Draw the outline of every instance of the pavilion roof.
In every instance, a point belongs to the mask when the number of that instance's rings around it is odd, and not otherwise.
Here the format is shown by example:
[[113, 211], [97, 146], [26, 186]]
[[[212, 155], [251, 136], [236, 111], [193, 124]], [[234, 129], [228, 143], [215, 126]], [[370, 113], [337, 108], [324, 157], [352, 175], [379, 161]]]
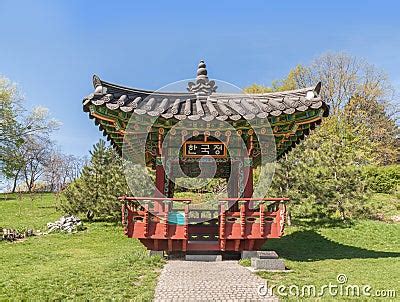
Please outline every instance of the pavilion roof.
[[201, 61], [198, 69], [196, 82], [189, 82], [188, 92], [170, 92], [152, 91], [126, 87], [110, 83], [102, 80], [97, 76], [93, 75], [93, 83], [95, 90], [83, 100], [84, 109], [87, 113], [91, 104], [98, 106], [105, 106], [111, 110], [120, 110], [124, 112], [155, 117], [160, 116], [166, 119], [173, 119], [181, 120], [185, 119], [210, 121], [215, 119], [223, 121], [228, 120], [236, 121], [242, 119], [251, 120], [257, 117], [262, 118], [305, 111], [309, 109], [317, 109], [323, 107], [327, 107], [320, 96], [321, 83], [302, 89], [278, 92], [258, 94], [244, 94], [217, 93], [214, 81], [208, 79], [205, 64]]
[[[94, 92], [83, 99], [83, 108], [89, 115], [118, 152], [122, 155], [122, 148], [127, 126], [132, 115], [137, 115], [135, 127], [148, 127], [147, 122], [154, 118], [157, 122], [156, 127], [169, 128], [181, 120], [206, 121], [208, 132], [213, 131], [228, 130], [221, 126], [217, 129], [213, 129], [213, 121], [226, 121], [240, 131], [251, 131], [252, 124], [262, 127], [263, 119], [268, 120], [275, 137], [278, 158], [289, 151], [304, 139], [307, 134], [329, 114], [329, 107], [320, 97], [321, 83], [317, 83], [315, 86], [294, 90], [260, 94], [230, 93], [218, 93], [216, 83], [208, 78], [205, 62], [201, 61], [198, 67], [196, 80], [188, 83], [187, 92], [174, 92], [152, 91], [126, 87], [110, 83], [102, 80], [97, 76], [93, 76]], [[147, 139], [147, 132], [137, 131], [137, 139], [146, 143], [151, 151], [154, 146]], [[152, 139], [156, 141], [159, 137], [155, 135]], [[249, 122], [254, 119], [254, 123]], [[143, 134], [143, 138], [138, 137]], [[151, 154], [155, 154], [153, 150]]]

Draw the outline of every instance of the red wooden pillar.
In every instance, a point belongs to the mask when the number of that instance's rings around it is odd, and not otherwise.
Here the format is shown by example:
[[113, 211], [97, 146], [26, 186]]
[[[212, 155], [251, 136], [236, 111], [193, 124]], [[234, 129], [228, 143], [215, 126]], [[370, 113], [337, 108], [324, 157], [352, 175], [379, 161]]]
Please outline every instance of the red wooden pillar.
[[[154, 193], [154, 197], [156, 197], [160, 198], [164, 197], [165, 177], [165, 173], [164, 168], [162, 162], [162, 158], [157, 156], [156, 161], [156, 170], [155, 177], [156, 175], [155, 186], [156, 188]], [[157, 212], [163, 212], [163, 202], [158, 201], [154, 201], [154, 211]]]
[[[172, 198], [173, 198], [174, 194], [175, 186], [175, 180], [172, 175], [172, 172], [170, 172], [168, 176], [169, 177], [168, 182], [168, 191], [166, 195], [167, 197]], [[172, 163], [170, 163], [170, 169], [173, 169], [172, 165], [174, 164]]]
[[[229, 178], [228, 179], [227, 189], [228, 197], [231, 198], [236, 198], [240, 197], [239, 194], [239, 161], [235, 160], [231, 162], [231, 174]], [[231, 201], [227, 206], [226, 210], [233, 211], [238, 211], [239, 209], [237, 202], [232, 205]]]
[[126, 216], [127, 222], [127, 236], [130, 238], [134, 237], [133, 236], [134, 227], [133, 218], [133, 214], [131, 209], [129, 208], [128, 207], [127, 218]]
[[244, 178], [246, 181], [245, 187], [244, 188], [243, 197], [246, 198], [251, 198], [253, 194], [253, 174], [252, 159], [250, 158], [245, 158], [244, 163]]
[[[160, 198], [165, 197], [164, 195], [165, 181], [165, 171], [163, 165], [163, 159], [162, 155], [163, 155], [162, 145], [164, 129], [159, 127], [158, 132], [158, 144], [157, 149], [158, 155], [156, 158], [156, 188], [154, 193], [154, 197], [156, 197]], [[163, 206], [163, 202], [161, 201], [155, 201], [154, 204], [154, 212], [162, 212], [164, 211]]]
[[246, 182], [243, 194], [244, 199], [245, 198], [251, 198], [253, 194], [253, 164], [252, 160], [253, 142], [253, 131], [251, 128], [248, 132], [249, 135], [247, 145], [247, 158], [244, 159], [244, 168], [245, 178]]
[[230, 177], [228, 178], [227, 179], [227, 194], [229, 198], [234, 198], [238, 197], [238, 170], [237, 163], [233, 162], [232, 161]]

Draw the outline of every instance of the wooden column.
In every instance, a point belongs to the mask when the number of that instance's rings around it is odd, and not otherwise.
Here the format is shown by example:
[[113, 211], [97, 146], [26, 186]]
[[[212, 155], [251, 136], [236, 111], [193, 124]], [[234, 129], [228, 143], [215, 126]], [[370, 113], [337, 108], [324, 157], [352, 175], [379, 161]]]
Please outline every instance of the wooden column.
[[[156, 189], [154, 193], [154, 197], [160, 198], [164, 197], [165, 179], [165, 171], [163, 165], [163, 158], [160, 156], [156, 158], [156, 169], [155, 174], [156, 178], [155, 181], [155, 185]], [[155, 201], [154, 204], [154, 211], [157, 212], [162, 212], [163, 210], [163, 203], [159, 201]]]
[[245, 158], [244, 161], [244, 171], [246, 182], [243, 194], [244, 199], [245, 198], [251, 198], [253, 194], [253, 175], [252, 158]]
[[164, 168], [162, 164], [162, 159], [161, 157], [157, 157], [156, 160], [156, 169], [155, 174], [156, 178], [155, 183], [156, 181], [156, 190], [154, 196], [155, 197], [163, 197], [164, 190], [165, 184], [165, 173]]
[[253, 160], [252, 156], [253, 146], [253, 131], [251, 128], [248, 132], [249, 135], [247, 143], [247, 156], [244, 160], [244, 167], [245, 179], [247, 178], [243, 194], [244, 199], [245, 198], [251, 198], [253, 194]]
[[238, 176], [237, 165], [233, 163], [232, 166], [231, 177], [227, 179], [227, 194], [229, 198], [237, 198], [238, 196]]
[[[168, 192], [167, 192], [166, 196], [170, 198], [173, 198], [174, 194], [175, 186], [175, 180], [173, 179], [172, 172], [169, 173], [172, 175], [169, 175], [169, 179], [167, 184], [168, 188]], [[172, 165], [170, 168], [171, 169], [173, 169]]]
[[[239, 192], [239, 164], [238, 160], [232, 160], [231, 165], [231, 174], [229, 179], [228, 180], [227, 189], [228, 197], [231, 198], [238, 198]], [[231, 207], [230, 208], [231, 204], [229, 203], [226, 209], [226, 210], [231, 211], [239, 211], [239, 208], [237, 203], [236, 203]]]
[[[162, 155], [163, 155], [162, 145], [163, 135], [164, 129], [160, 128], [159, 130], [158, 137], [158, 146], [157, 151], [158, 155], [156, 158], [156, 169], [155, 174], [156, 178], [155, 182], [156, 182], [154, 196], [160, 198], [165, 197], [164, 195], [165, 181], [165, 171], [163, 165], [163, 159]], [[163, 202], [161, 201], [154, 201], [154, 211], [157, 212], [163, 212]]]

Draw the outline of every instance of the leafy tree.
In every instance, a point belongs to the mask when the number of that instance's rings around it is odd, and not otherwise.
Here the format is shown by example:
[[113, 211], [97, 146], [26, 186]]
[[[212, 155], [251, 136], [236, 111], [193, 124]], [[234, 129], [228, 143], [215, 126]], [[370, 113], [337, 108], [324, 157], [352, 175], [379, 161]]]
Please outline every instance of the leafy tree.
[[356, 128], [361, 124], [365, 126], [369, 140], [374, 143], [375, 150], [379, 155], [378, 160], [379, 164], [388, 165], [386, 164], [396, 163], [400, 157], [400, 146], [399, 142], [400, 132], [395, 120], [391, 118], [387, 112], [387, 108], [385, 104], [374, 99], [368, 100], [363, 97], [355, 95], [357, 96], [352, 97], [345, 107], [344, 111], [351, 125]]
[[48, 109], [43, 107], [36, 107], [30, 112], [23, 108], [22, 104], [22, 100], [15, 85], [11, 84], [8, 79], [0, 77], [0, 172], [4, 178], [13, 180], [13, 192], [14, 192], [18, 181], [22, 176], [25, 166], [28, 147], [23, 145], [31, 143], [34, 140], [39, 141], [48, 139], [51, 132], [55, 130], [59, 127], [60, 123], [50, 117]]
[[244, 89], [244, 92], [251, 94], [256, 94], [269, 93], [274, 91], [274, 88], [272, 87], [265, 86], [258, 84], [252, 84]]
[[335, 114], [339, 112], [349, 101], [353, 97], [357, 95], [362, 97], [367, 100], [381, 100], [389, 98], [392, 96], [393, 89], [385, 73], [374, 66], [359, 58], [343, 53], [327, 53], [316, 58], [310, 65], [301, 67], [298, 71], [293, 74], [293, 81], [296, 87], [301, 88], [314, 85], [321, 80], [323, 84], [321, 91], [321, 96], [331, 107], [331, 112]]
[[4, 168], [5, 161], [8, 157], [8, 152], [11, 147], [20, 145], [23, 142], [19, 136], [20, 128], [17, 117], [21, 109], [20, 104], [20, 99], [17, 93], [16, 87], [10, 83], [7, 79], [0, 77], [0, 168]]
[[258, 93], [271, 92], [303, 88], [315, 85], [319, 82], [323, 83], [321, 91], [322, 98], [330, 105], [331, 111], [335, 114], [339, 112], [348, 102], [352, 98], [357, 95], [362, 97], [368, 101], [372, 100], [379, 101], [390, 99], [393, 95], [393, 89], [385, 73], [374, 66], [356, 57], [343, 53], [327, 53], [316, 58], [308, 65], [299, 65], [292, 69], [284, 79], [273, 82], [271, 87], [254, 84], [246, 88], [244, 92], [251, 93]]
[[56, 150], [52, 150], [46, 161], [44, 176], [43, 178], [47, 184], [47, 190], [53, 192], [58, 192], [63, 189], [71, 182], [78, 178], [85, 163], [84, 159], [71, 155], [65, 155], [60, 152]]
[[36, 181], [43, 175], [46, 169], [50, 156], [53, 143], [48, 139], [38, 138], [34, 136], [29, 136], [22, 146], [21, 157], [21, 161], [20, 163], [23, 175], [28, 192], [32, 192], [34, 189]]
[[397, 162], [400, 157], [399, 141], [398, 110], [393, 101], [393, 89], [385, 73], [374, 66], [362, 60], [344, 53], [329, 53], [320, 56], [306, 66], [299, 65], [290, 71], [287, 77], [279, 81], [274, 81], [271, 87], [267, 87], [255, 84], [244, 90], [249, 93], [261, 93], [301, 88], [312, 86], [321, 81], [322, 83], [321, 96], [331, 107], [331, 115], [339, 115], [345, 109], [349, 122], [355, 126], [361, 123], [365, 124], [368, 130], [367, 135], [376, 148], [376, 152], [380, 153], [379, 164], [389, 164]]

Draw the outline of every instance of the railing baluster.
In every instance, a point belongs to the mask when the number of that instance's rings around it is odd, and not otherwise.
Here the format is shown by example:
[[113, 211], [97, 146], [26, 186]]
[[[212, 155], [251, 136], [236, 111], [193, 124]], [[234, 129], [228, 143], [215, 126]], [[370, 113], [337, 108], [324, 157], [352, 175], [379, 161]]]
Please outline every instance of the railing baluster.
[[144, 236], [147, 236], [148, 235], [149, 227], [149, 210], [148, 212], [149, 206], [147, 202], [146, 203], [144, 206], [145, 211], [144, 216]]
[[246, 221], [245, 202], [241, 201], [243, 202], [240, 202], [240, 221], [241, 233], [241, 237], [245, 237], [246, 223]]
[[264, 203], [260, 203], [260, 207], [259, 205], [260, 211], [260, 233], [261, 237], [264, 237], [265, 225], [265, 207]]
[[220, 204], [220, 232], [219, 230], [220, 236], [220, 247], [223, 252], [225, 249], [225, 245], [226, 241], [225, 236], [225, 225], [226, 217], [225, 206], [222, 202], [222, 204]]
[[169, 217], [170, 205], [170, 201], [166, 200], [164, 202], [165, 213], [164, 236], [167, 237], [168, 237], [168, 223]]
[[224, 204], [221, 204], [220, 221], [220, 233], [221, 239], [224, 239], [225, 237], [225, 221], [226, 217], [225, 206]]
[[189, 214], [189, 206], [187, 205], [185, 205], [184, 212], [184, 220], [185, 218], [184, 224], [185, 222], [184, 227], [184, 237], [187, 241], [188, 235], [188, 231], [189, 217], [188, 212]]

